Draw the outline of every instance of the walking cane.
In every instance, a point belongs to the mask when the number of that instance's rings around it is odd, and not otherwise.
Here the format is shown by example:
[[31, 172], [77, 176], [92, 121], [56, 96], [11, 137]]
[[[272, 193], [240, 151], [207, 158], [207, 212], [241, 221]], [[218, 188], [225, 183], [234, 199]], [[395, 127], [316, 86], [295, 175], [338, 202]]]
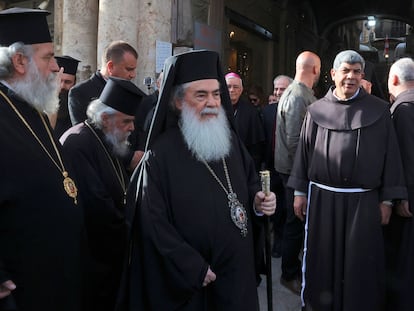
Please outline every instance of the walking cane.
[[[265, 216], [264, 222], [265, 244], [265, 252], [266, 274], [266, 281], [267, 297], [268, 311], [273, 311], [272, 283], [272, 270], [271, 247], [271, 243], [270, 220], [270, 216]], [[270, 192], [270, 173], [267, 169], [263, 171], [260, 171], [261, 182], [262, 190], [267, 196]]]

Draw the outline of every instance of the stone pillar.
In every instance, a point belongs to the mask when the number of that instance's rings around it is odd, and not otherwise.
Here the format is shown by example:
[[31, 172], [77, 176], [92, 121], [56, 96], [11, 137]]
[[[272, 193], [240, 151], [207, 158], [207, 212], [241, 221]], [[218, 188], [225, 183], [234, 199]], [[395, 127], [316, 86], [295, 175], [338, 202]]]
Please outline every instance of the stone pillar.
[[64, 0], [54, 0], [54, 49], [55, 55], [62, 55], [62, 42], [63, 28], [62, 30], [63, 24], [63, 4]]
[[182, 46], [189, 47], [193, 45], [194, 27], [194, 22], [196, 18], [200, 18], [204, 14], [199, 11], [193, 13], [193, 0], [177, 0], [177, 24], [175, 25], [176, 31], [176, 37], [175, 39], [177, 46]]
[[191, 9], [193, 20], [193, 21], [197, 21], [202, 23], [207, 24], [208, 22], [210, 7], [210, 2], [214, 2], [214, 0], [210, 1], [211, 0], [191, 0]]
[[82, 71], [89, 66], [93, 73], [97, 68], [97, 56], [96, 52], [97, 38], [98, 12], [98, 0], [63, 0], [63, 11], [62, 42], [62, 54], [69, 55], [82, 61], [80, 62], [78, 68], [78, 75], [83, 78]]
[[224, 4], [224, 0], [212, 0], [210, 4], [210, 7], [208, 17], [208, 25], [217, 29], [220, 30], [221, 36], [221, 49], [220, 53], [222, 64], [223, 66], [225, 62], [224, 58], [224, 52], [225, 50], [224, 43], [227, 39], [228, 41], [228, 33], [224, 23], [225, 23], [224, 16], [225, 16], [224, 9], [225, 5]]
[[140, 55], [138, 66], [137, 85], [144, 90], [143, 81], [144, 77], [152, 77], [155, 81], [156, 73], [156, 40], [160, 41], [171, 42], [172, 12], [172, 1], [158, 0], [130, 0], [139, 2], [139, 16], [137, 25], [138, 33], [138, 51]]
[[116, 40], [123, 40], [127, 42], [137, 49], [139, 54], [139, 49], [137, 45], [138, 41], [138, 32], [137, 21], [141, 13], [139, 12], [137, 0], [126, 0], [121, 2], [112, 0], [99, 0], [99, 12], [98, 35], [97, 47], [98, 59], [98, 63], [101, 64], [101, 57], [104, 50], [109, 43]]

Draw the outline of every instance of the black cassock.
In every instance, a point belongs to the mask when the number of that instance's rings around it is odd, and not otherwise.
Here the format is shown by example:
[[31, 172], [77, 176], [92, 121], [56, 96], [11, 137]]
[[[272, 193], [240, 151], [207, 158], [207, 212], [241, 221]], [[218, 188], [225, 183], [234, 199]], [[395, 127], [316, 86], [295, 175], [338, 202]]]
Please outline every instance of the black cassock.
[[72, 126], [72, 125], [69, 114], [68, 105], [68, 93], [64, 93], [59, 95], [59, 108], [57, 113], [56, 122], [54, 130], [54, 133], [55, 137], [59, 139], [62, 134]]
[[[65, 141], [62, 136], [63, 147], [73, 163], [76, 172], [79, 177], [79, 192], [82, 200], [90, 254], [86, 265], [84, 274], [87, 291], [85, 293], [85, 310], [112, 311], [118, 291], [127, 241], [127, 228], [124, 213], [124, 192], [110, 159], [94, 134], [83, 122], [68, 130], [65, 134]], [[106, 144], [103, 132], [90, 125], [103, 143], [117, 170], [125, 188], [129, 180], [124, 168], [117, 165], [122, 162], [112, 155], [111, 148]]]
[[235, 108], [234, 115], [234, 121], [236, 129], [241, 140], [242, 140], [253, 159], [256, 167], [256, 170], [259, 171], [261, 167], [261, 164], [264, 159], [265, 145], [265, 136], [263, 124], [260, 113], [257, 110], [253, 105], [241, 97], [234, 107]]
[[[408, 311], [413, 309], [412, 294], [413, 296], [414, 268], [414, 245], [413, 241], [414, 233], [414, 223], [413, 218], [407, 218], [399, 216], [394, 213], [386, 230], [388, 263], [389, 275], [390, 275], [389, 286], [389, 311]], [[410, 210], [413, 214], [414, 208], [414, 166], [412, 162], [414, 158], [414, 146], [413, 142], [414, 136], [414, 90], [410, 89], [398, 95], [395, 101], [391, 107], [393, 122], [395, 127], [400, 148], [408, 194]]]
[[304, 281], [303, 298], [308, 310], [329, 311], [327, 310], [348, 311], [384, 310], [385, 302], [385, 283], [384, 244], [379, 206], [380, 202], [384, 200], [400, 199], [406, 197], [406, 192], [398, 146], [387, 103], [360, 90], [357, 97], [345, 102], [337, 100], [330, 90], [325, 97], [310, 105], [304, 123], [294, 165], [289, 182], [290, 187], [308, 193], [308, 182], [314, 182], [336, 188], [370, 189], [367, 191], [352, 190], [348, 192], [337, 189], [325, 189], [317, 185], [313, 185], [307, 214], [303, 277]]
[[[240, 230], [232, 222], [226, 194], [203, 163], [195, 159], [186, 146], [178, 128], [174, 128], [163, 134], [156, 142], [151, 150], [145, 165], [142, 192], [142, 203], [137, 205], [133, 238], [135, 245], [132, 255], [131, 273], [130, 310], [243, 310], [250, 311], [258, 309], [253, 244], [252, 223], [259, 220], [252, 210], [254, 196], [260, 187], [252, 159], [236, 136], [232, 136], [233, 144], [231, 154], [226, 160], [233, 189], [248, 213], [248, 237], [242, 237]], [[227, 187], [222, 161], [208, 163], [222, 182]], [[206, 287], [201, 287], [209, 265], [218, 278]]]
[[[15, 282], [17, 287], [8, 298], [0, 300], [0, 310], [4, 310], [4, 305], [15, 303], [19, 311], [37, 310], [54, 311], [80, 311], [81, 279], [81, 247], [83, 236], [83, 219], [80, 204], [75, 205], [73, 200], [64, 190], [62, 173], [53, 163], [41, 146], [5, 100], [0, 95], [0, 143], [2, 147], [0, 154], [0, 283], [9, 279]], [[1, 84], [0, 89], [8, 96], [45, 146], [55, 161], [59, 162], [38, 112], [26, 103], [20, 100]], [[65, 155], [61, 152], [64, 164], [72, 180], [77, 181]], [[58, 149], [62, 151], [58, 141], [55, 140]], [[51, 131], [46, 115], [44, 117]]]

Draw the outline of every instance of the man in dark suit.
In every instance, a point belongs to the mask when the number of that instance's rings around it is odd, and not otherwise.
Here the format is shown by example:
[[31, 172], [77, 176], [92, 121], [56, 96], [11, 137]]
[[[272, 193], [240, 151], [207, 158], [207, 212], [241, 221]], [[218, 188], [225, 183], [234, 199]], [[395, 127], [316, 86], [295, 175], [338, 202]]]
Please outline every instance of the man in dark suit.
[[72, 124], [73, 125], [80, 123], [87, 119], [86, 114], [87, 107], [92, 100], [98, 98], [102, 91], [107, 81], [108, 77], [115, 77], [130, 80], [134, 79], [136, 75], [137, 62], [138, 58], [138, 53], [131, 45], [124, 41], [114, 41], [108, 45], [103, 54], [102, 59], [102, 64], [101, 69], [96, 71], [89, 79], [81, 82], [71, 89], [69, 93], [69, 111]]

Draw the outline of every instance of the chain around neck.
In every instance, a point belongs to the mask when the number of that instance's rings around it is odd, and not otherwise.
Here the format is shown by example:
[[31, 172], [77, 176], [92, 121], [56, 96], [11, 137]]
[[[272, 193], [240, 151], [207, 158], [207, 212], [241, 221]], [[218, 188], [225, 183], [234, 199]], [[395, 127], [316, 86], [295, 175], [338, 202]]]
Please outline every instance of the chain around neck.
[[24, 117], [18, 110], [17, 108], [11, 101], [4, 93], [4, 92], [0, 90], [0, 93], [2, 96], [11, 107], [16, 114], [33, 136], [53, 163], [61, 172], [65, 176], [66, 171], [64, 165], [63, 161], [57, 147], [52, 134], [41, 112], [37, 111], [44, 126], [46, 130], [50, 140], [55, 152], [58, 159], [59, 163], [57, 163], [38, 136]]
[[222, 188], [228, 196], [231, 193], [233, 193], [233, 190], [231, 184], [227, 166], [224, 158], [222, 158], [222, 161], [226, 179], [229, 190], [226, 189], [226, 188], [213, 170], [205, 160], [202, 160], [202, 161], [214, 178]]
[[115, 160], [117, 164], [118, 168], [118, 170], [116, 167], [113, 159], [110, 155], [107, 149], [103, 143], [101, 139], [92, 127], [88, 122], [89, 121], [84, 121], [85, 124], [95, 136], [102, 147], [106, 155], [112, 166], [119, 183], [123, 191], [125, 197], [126, 191], [126, 187], [124, 177], [122, 173], [122, 169], [118, 159], [115, 156]]

